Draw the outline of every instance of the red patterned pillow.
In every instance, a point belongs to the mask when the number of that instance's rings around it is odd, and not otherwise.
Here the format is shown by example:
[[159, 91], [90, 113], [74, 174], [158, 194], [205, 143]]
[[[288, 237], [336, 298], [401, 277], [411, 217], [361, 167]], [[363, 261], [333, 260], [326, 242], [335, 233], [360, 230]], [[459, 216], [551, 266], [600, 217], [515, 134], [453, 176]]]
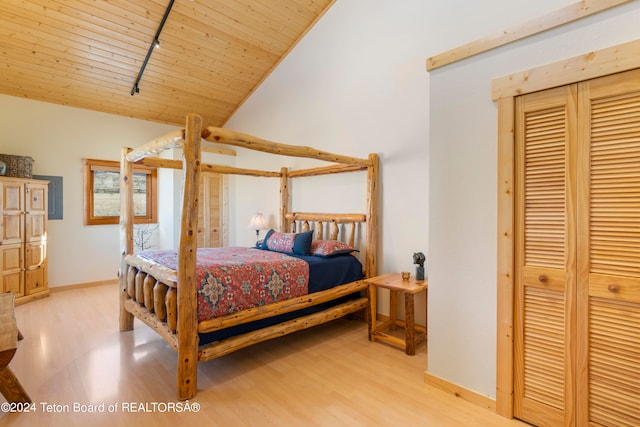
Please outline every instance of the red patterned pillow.
[[262, 249], [284, 253], [291, 253], [301, 255], [305, 255], [309, 254], [313, 234], [313, 230], [301, 233], [283, 233], [270, 230], [265, 237], [262, 244]]
[[322, 256], [326, 257], [338, 255], [343, 254], [347, 254], [356, 251], [358, 251], [347, 244], [336, 240], [318, 240], [312, 242], [311, 247], [311, 255]]

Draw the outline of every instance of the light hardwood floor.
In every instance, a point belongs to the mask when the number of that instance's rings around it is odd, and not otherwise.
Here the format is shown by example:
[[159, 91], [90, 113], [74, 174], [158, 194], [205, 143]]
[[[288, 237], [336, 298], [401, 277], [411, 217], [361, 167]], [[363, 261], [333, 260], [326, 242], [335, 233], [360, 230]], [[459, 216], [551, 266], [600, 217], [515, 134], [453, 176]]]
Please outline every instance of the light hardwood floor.
[[[425, 345], [421, 346], [415, 356], [407, 356], [400, 350], [367, 340], [367, 327], [363, 322], [345, 319], [248, 348], [222, 358], [199, 365], [198, 396], [188, 403], [200, 405], [197, 413], [179, 413], [166, 410], [175, 403], [176, 354], [151, 330], [136, 320], [134, 332], [119, 333], [117, 285], [104, 285], [51, 293], [51, 297], [16, 307], [18, 325], [25, 338], [20, 344], [11, 366], [35, 403], [35, 413], [0, 413], [0, 426], [129, 426], [150, 425], [178, 427], [195, 425], [230, 426], [512, 426], [525, 424], [503, 418], [424, 384], [423, 377], [427, 362]], [[77, 413], [73, 405], [97, 405], [104, 404], [104, 413]], [[57, 405], [63, 412], [56, 413], [44, 404]], [[150, 412], [134, 412], [125, 409], [127, 405]]]

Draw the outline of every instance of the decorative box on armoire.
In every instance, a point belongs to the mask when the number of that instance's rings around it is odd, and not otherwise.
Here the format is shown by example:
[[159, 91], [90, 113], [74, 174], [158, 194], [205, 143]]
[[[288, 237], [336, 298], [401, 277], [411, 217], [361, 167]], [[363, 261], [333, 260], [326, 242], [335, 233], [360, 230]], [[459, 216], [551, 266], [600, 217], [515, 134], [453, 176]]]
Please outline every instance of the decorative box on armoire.
[[47, 237], [48, 181], [18, 178], [0, 177], [0, 211], [2, 215], [2, 226], [0, 230], [0, 272], [2, 279], [0, 290], [4, 293], [11, 292], [15, 294], [15, 303], [19, 304], [49, 295], [47, 276]]

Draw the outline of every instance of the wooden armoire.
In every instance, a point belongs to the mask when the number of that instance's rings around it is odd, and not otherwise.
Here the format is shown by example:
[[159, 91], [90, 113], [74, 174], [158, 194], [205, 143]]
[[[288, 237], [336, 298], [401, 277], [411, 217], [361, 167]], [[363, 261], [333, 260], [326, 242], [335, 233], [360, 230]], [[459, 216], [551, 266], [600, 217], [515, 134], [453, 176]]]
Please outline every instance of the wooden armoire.
[[610, 426], [640, 426], [640, 69], [516, 97], [515, 125], [516, 191], [515, 199], [514, 415], [535, 425]]
[[39, 180], [2, 177], [0, 181], [0, 212], [2, 216], [2, 226], [0, 232], [0, 263], [1, 291], [14, 293], [18, 304], [49, 295], [47, 276], [47, 226], [48, 204], [48, 182]]

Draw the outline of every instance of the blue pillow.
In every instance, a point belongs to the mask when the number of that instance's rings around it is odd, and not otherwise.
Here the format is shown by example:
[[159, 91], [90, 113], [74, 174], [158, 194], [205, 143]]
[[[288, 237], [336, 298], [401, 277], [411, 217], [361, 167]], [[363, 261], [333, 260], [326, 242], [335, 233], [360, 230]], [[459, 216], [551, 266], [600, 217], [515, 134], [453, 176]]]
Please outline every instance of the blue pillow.
[[297, 233], [295, 240], [294, 239], [293, 252], [295, 254], [302, 255], [306, 255], [310, 253], [311, 246], [313, 238], [313, 230], [306, 231], [308, 232]]

